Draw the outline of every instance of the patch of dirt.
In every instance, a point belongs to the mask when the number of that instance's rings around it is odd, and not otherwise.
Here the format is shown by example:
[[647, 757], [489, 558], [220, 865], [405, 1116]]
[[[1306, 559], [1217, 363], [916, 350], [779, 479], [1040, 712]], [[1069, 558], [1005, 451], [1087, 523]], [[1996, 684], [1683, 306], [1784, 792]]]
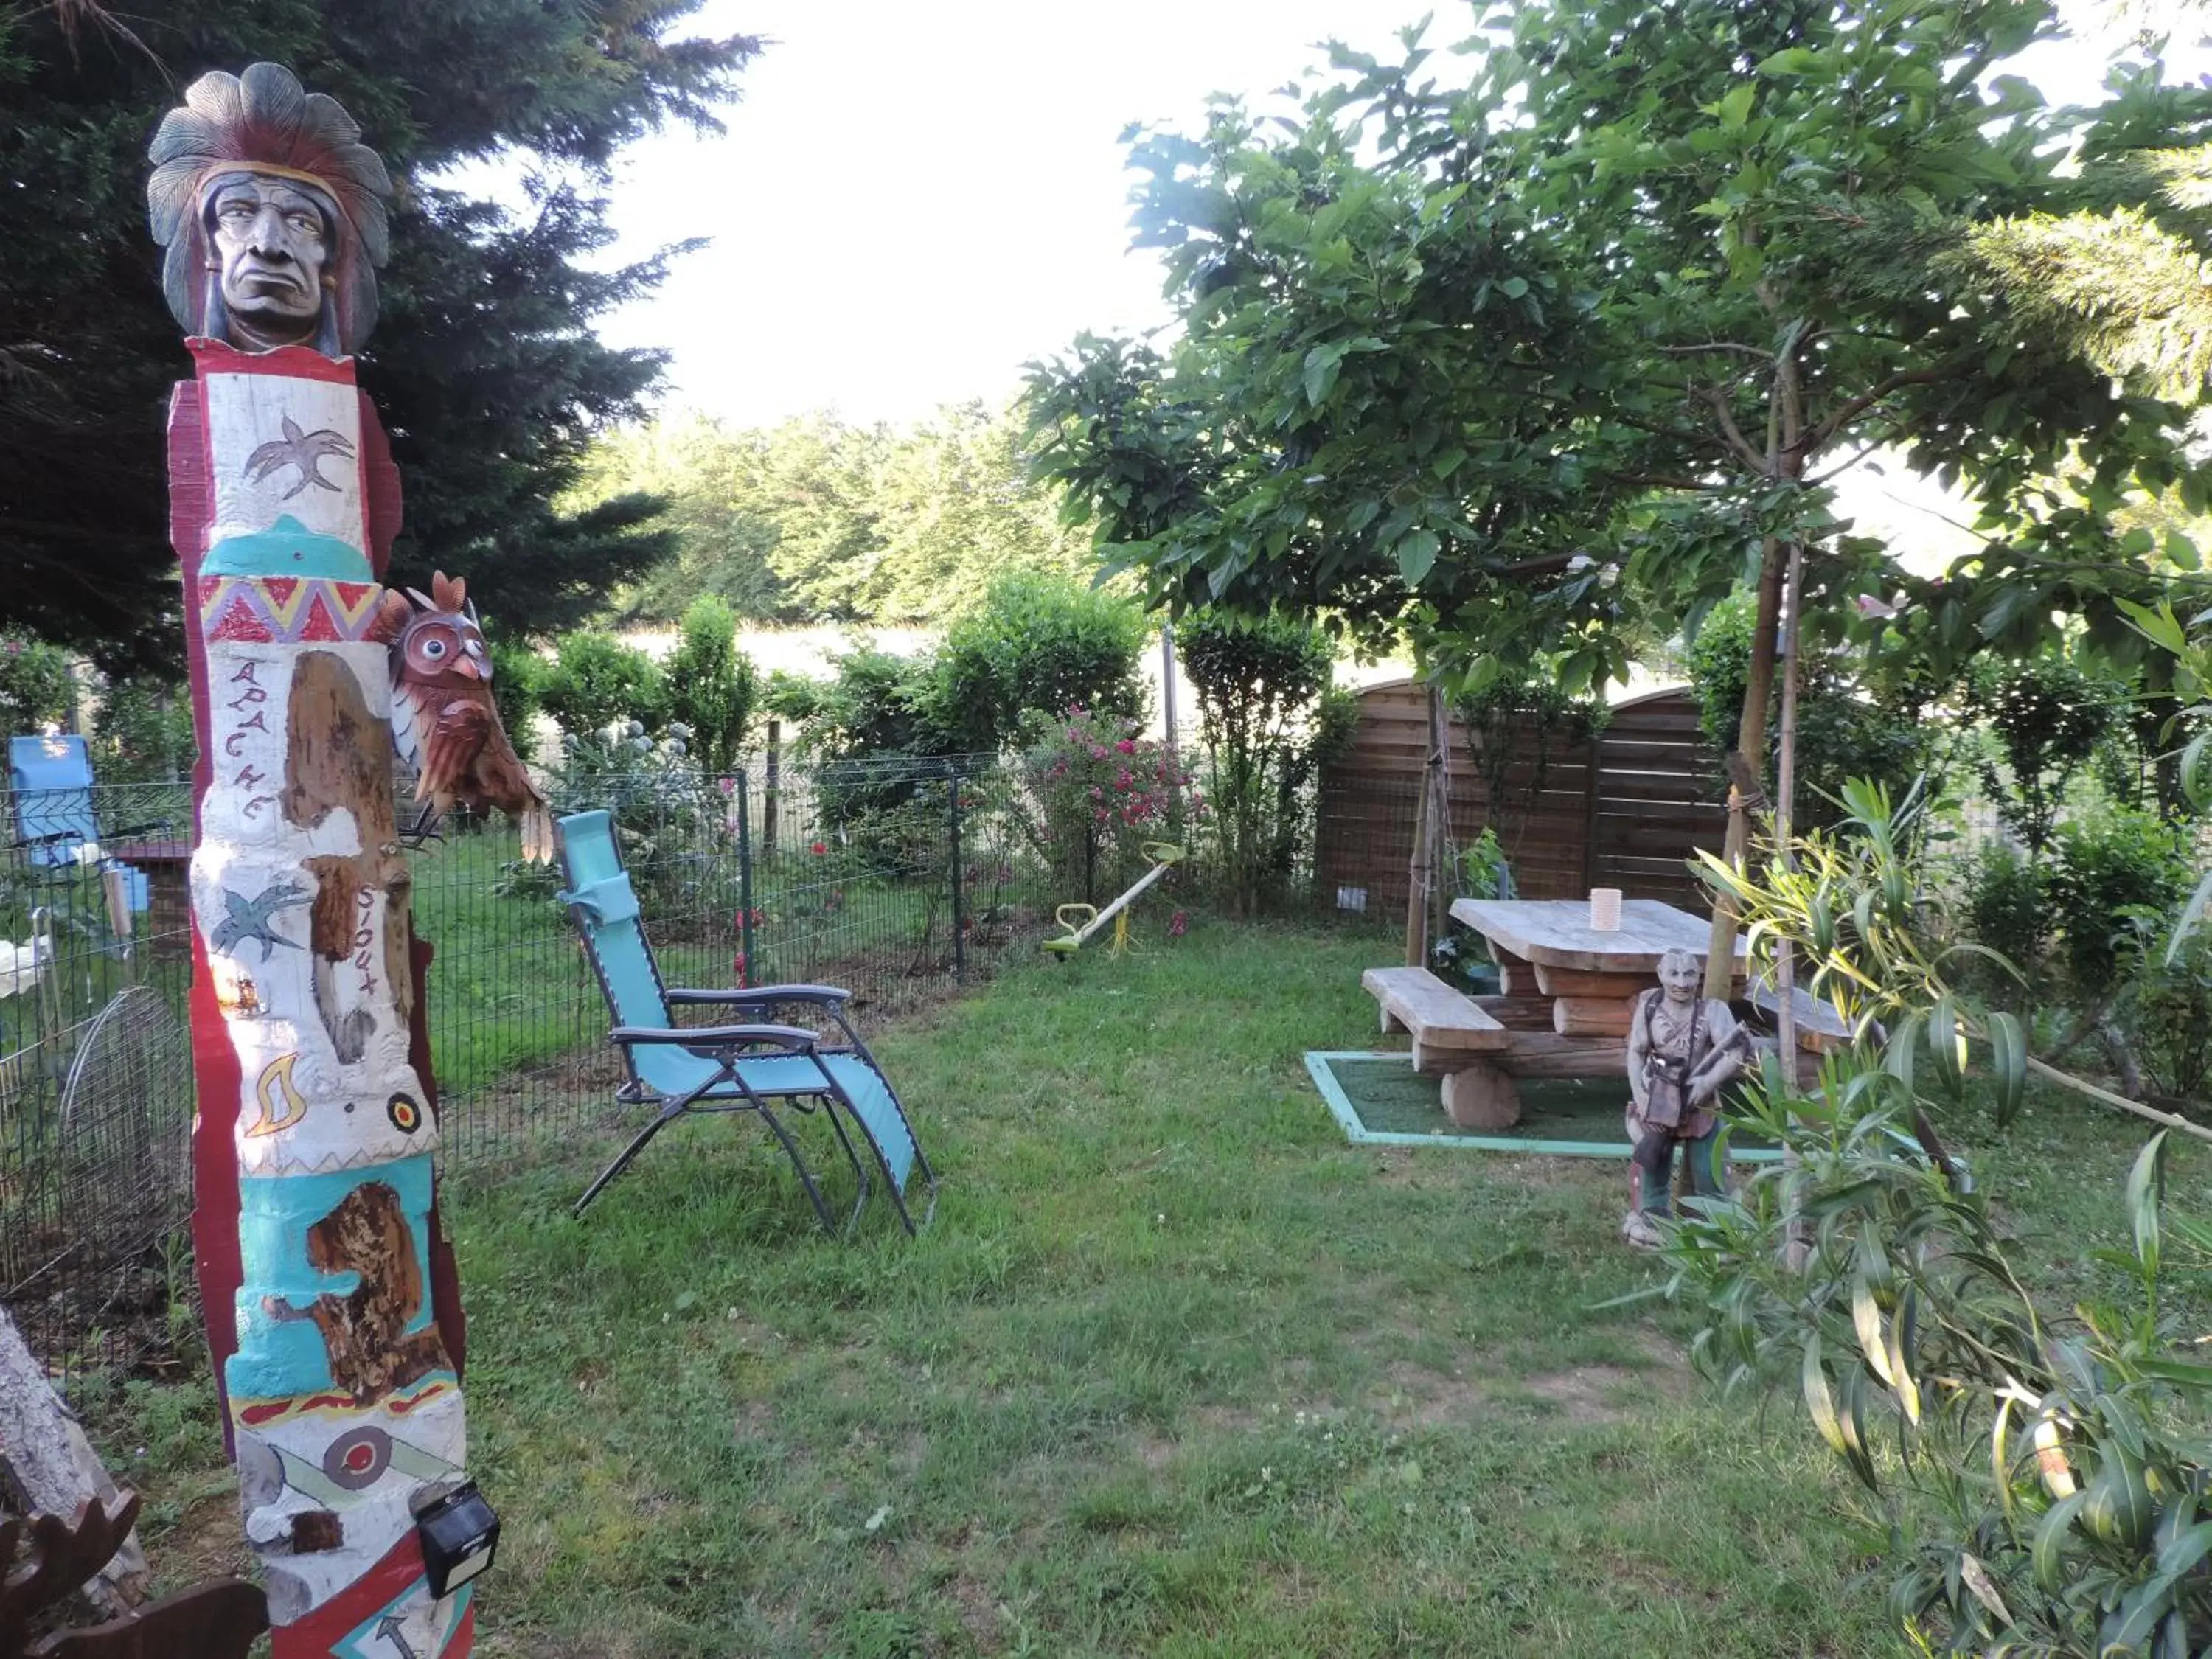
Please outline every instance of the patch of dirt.
[[1481, 1380], [1456, 1371], [1446, 1377], [1427, 1368], [1401, 1362], [1390, 1367], [1385, 1376], [1389, 1388], [1380, 1414], [1395, 1428], [1432, 1428], [1467, 1426], [1479, 1420], [1492, 1397]]
[[1610, 1365], [1595, 1365], [1575, 1370], [1533, 1375], [1519, 1379], [1518, 1389], [1550, 1401], [1565, 1421], [1579, 1427], [1623, 1421], [1633, 1413], [1627, 1400], [1632, 1389], [1648, 1393], [1655, 1382], [1648, 1374]]
[[1135, 1437], [1132, 1447], [1137, 1461], [1147, 1470], [1158, 1471], [1170, 1464], [1179, 1454], [1180, 1447], [1176, 1443], [1156, 1433], [1146, 1432]]
[[242, 1534], [238, 1498], [233, 1491], [192, 1502], [149, 1553], [149, 1563], [163, 1591], [225, 1577], [249, 1577], [252, 1558]]

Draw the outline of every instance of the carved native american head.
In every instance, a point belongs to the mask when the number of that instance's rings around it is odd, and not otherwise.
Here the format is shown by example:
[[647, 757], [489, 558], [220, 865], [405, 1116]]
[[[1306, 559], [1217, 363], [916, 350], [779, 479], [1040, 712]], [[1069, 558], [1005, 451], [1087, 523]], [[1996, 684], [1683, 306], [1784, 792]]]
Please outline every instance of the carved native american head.
[[165, 116], [150, 149], [155, 167], [147, 187], [152, 233], [166, 250], [163, 282], [170, 308], [190, 335], [218, 337], [247, 351], [305, 343], [335, 357], [357, 349], [373, 327], [377, 307], [375, 270], [387, 252], [386, 203], [392, 186], [381, 160], [361, 142], [358, 126], [332, 98], [305, 92], [289, 69], [262, 62], [237, 76], [211, 71], [188, 88], [185, 104]]

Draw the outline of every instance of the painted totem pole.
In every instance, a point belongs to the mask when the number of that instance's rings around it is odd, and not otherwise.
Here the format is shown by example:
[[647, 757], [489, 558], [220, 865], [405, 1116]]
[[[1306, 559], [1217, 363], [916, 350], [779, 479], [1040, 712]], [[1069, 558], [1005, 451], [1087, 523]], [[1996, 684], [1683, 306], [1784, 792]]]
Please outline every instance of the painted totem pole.
[[389, 614], [379, 581], [398, 521], [398, 482], [374, 411], [356, 387], [351, 357], [372, 325], [386, 236], [386, 170], [342, 108], [273, 64], [201, 77], [159, 126], [148, 196], [169, 304], [185, 331], [195, 376], [175, 389], [168, 423], [173, 538], [182, 562], [197, 738], [193, 1036], [198, 1093], [195, 1237], [206, 1315], [240, 1478], [246, 1534], [265, 1569], [276, 1659], [427, 1659], [469, 1652], [474, 1627], [467, 1587], [433, 1595], [416, 1517], [465, 1481], [458, 1295], [433, 1205], [434, 1101], [419, 1011], [427, 951], [416, 944], [393, 803]]

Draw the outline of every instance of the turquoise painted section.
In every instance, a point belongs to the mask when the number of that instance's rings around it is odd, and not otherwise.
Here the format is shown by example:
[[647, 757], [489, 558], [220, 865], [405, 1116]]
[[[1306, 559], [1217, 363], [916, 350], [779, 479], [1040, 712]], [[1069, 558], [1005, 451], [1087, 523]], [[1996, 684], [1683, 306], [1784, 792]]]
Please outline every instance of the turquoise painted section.
[[[1349, 1141], [1357, 1144], [1428, 1147], [1446, 1146], [1487, 1152], [1627, 1160], [1631, 1150], [1626, 1141], [1604, 1143], [1546, 1140], [1521, 1138], [1446, 1133], [1429, 1136], [1367, 1130], [1333, 1073], [1329, 1062], [1339, 1060], [1401, 1060], [1410, 1065], [1410, 1055], [1385, 1052], [1354, 1051], [1307, 1051], [1303, 1059], [1316, 1088]], [[1779, 1161], [1781, 1152], [1772, 1148], [1732, 1151], [1726, 1146], [1724, 1125], [1721, 1156], [1732, 1162], [1760, 1163]]]
[[322, 1333], [310, 1319], [282, 1320], [270, 1314], [263, 1298], [273, 1297], [303, 1314], [320, 1294], [343, 1296], [360, 1287], [358, 1273], [322, 1273], [309, 1262], [308, 1230], [335, 1210], [356, 1188], [374, 1182], [392, 1188], [398, 1196], [425, 1292], [421, 1307], [406, 1328], [410, 1334], [430, 1325], [428, 1217], [434, 1160], [427, 1154], [367, 1168], [330, 1174], [241, 1178], [240, 1185], [240, 1285], [236, 1296], [238, 1346], [225, 1365], [225, 1386], [233, 1399], [275, 1399], [334, 1389]]
[[312, 532], [289, 514], [280, 516], [269, 531], [227, 538], [211, 548], [202, 563], [200, 574], [243, 577], [295, 576], [367, 583], [375, 579], [365, 553], [339, 538]]

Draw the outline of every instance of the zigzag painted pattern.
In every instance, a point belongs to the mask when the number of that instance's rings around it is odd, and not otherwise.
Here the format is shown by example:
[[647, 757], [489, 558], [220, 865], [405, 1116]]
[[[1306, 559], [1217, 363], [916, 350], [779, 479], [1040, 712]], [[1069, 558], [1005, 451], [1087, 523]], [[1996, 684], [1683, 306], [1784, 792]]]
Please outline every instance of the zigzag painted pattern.
[[270, 643], [359, 641], [369, 636], [382, 589], [376, 584], [339, 581], [322, 578], [204, 576], [199, 579], [199, 609], [204, 636], [210, 641]]

